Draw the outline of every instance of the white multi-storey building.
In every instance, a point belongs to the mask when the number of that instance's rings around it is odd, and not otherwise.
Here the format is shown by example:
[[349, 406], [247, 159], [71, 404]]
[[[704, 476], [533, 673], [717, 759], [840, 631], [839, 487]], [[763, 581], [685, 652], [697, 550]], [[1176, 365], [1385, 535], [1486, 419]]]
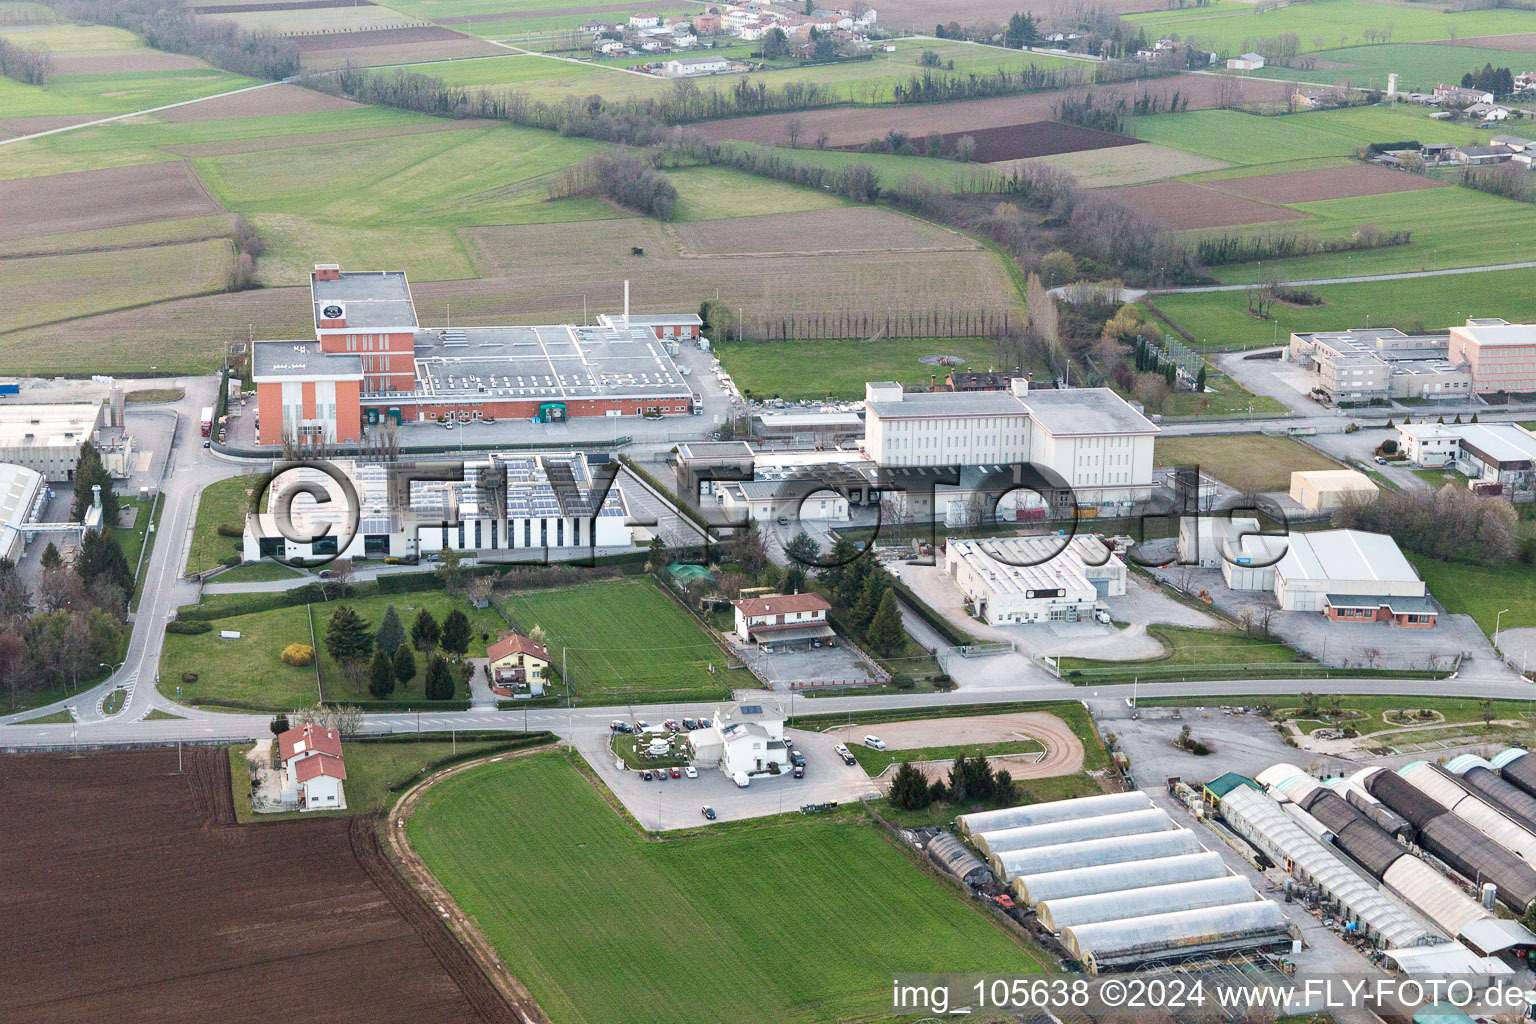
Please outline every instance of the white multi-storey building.
[[1029, 390], [1028, 381], [1017, 378], [1008, 391], [907, 393], [896, 383], [869, 383], [866, 388], [866, 453], [883, 468], [1023, 463], [1054, 472], [1072, 488], [1079, 506], [1146, 501], [1153, 487], [1153, 447], [1158, 428], [1112, 391], [1106, 388]]

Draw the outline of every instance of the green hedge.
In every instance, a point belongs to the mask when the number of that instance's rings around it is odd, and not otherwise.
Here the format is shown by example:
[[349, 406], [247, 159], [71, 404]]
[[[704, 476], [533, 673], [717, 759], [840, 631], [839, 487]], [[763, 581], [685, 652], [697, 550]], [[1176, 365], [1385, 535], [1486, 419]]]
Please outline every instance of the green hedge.
[[190, 620], [188, 621], [174, 620], [167, 623], [165, 632], [179, 634], [196, 634], [207, 633], [212, 629], [211, 624], [207, 621]]
[[891, 585], [898, 595], [913, 611], [952, 645], [958, 646], [977, 645], [983, 641], [957, 628], [920, 598], [903, 582], [893, 577]]

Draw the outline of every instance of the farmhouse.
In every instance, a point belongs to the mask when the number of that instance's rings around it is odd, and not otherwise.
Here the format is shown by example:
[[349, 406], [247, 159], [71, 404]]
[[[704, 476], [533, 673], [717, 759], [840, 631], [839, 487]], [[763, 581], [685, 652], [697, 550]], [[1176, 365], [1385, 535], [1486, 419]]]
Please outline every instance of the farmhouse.
[[343, 785], [346, 777], [339, 732], [306, 722], [303, 726], [278, 734], [279, 754], [283, 772], [282, 800], [286, 803], [296, 803], [301, 811], [325, 809], [346, 809]]
[[523, 690], [531, 697], [543, 696], [546, 679], [545, 671], [549, 664], [549, 654], [547, 646], [514, 631], [501, 632], [498, 640], [487, 648], [487, 652], [492, 682], [490, 688], [500, 696], [513, 696]]
[[1495, 97], [1493, 93], [1475, 89], [1441, 83], [1435, 87], [1434, 94], [1442, 103], [1455, 106], [1463, 106], [1482, 103], [1487, 104], [1493, 103]]
[[1242, 54], [1238, 57], [1228, 59], [1226, 63], [1227, 68], [1231, 70], [1256, 70], [1265, 67], [1265, 58], [1260, 54], [1252, 52]]
[[1426, 628], [1434, 626], [1437, 612], [1420, 578], [1390, 536], [1353, 530], [1335, 530], [1312, 533], [1292, 533], [1287, 539], [1287, 550], [1275, 567], [1275, 594], [1283, 611], [1320, 611], [1334, 621], [1384, 621], [1403, 626]]
[[96, 440], [102, 427], [107, 407], [99, 404], [23, 404], [19, 405], [0, 405], [0, 462], [21, 466], [41, 474], [44, 479], [54, 482], [72, 482], [83, 442]]
[[752, 775], [785, 770], [790, 766], [789, 748], [784, 739], [785, 713], [775, 701], [755, 699], [717, 706], [711, 723], [705, 728], [691, 731], [688, 735], [689, 754], [696, 764], [718, 766], [723, 773], [742, 787], [747, 786]]
[[736, 637], [747, 643], [770, 643], [782, 645], [808, 644], [814, 640], [829, 640], [836, 634], [826, 620], [831, 605], [823, 598], [814, 592], [733, 600]]
[[526, 419], [555, 423], [582, 416], [677, 415], [692, 412], [693, 394], [660, 339], [695, 337], [701, 322], [695, 314], [630, 321], [626, 288], [625, 314], [601, 318], [597, 326], [563, 325], [434, 329], [420, 326], [404, 272], [343, 272], [335, 265], [321, 264], [311, 274], [311, 288], [315, 341], [256, 341], [252, 354], [253, 379], [256, 385], [260, 444], [277, 445], [286, 439], [331, 443], [358, 442], [369, 424]]
[[728, 70], [730, 66], [729, 62], [723, 58], [704, 56], [677, 58], [666, 61], [663, 67], [665, 75], [676, 77], [687, 77], [722, 73]]
[[1024, 378], [1014, 378], [1009, 391], [906, 393], [899, 383], [867, 383], [865, 451], [881, 468], [1028, 463], [1037, 471], [1056, 475], [1066, 485], [1053, 487], [1052, 502], [1061, 506], [1129, 505], [1148, 499], [1152, 486], [1153, 443], [1159, 429], [1108, 388], [1035, 389]]
[[1470, 370], [1477, 393], [1536, 391], [1536, 324], [1511, 324], [1501, 318], [1470, 318], [1465, 325], [1450, 328], [1449, 334], [1449, 360]]
[[992, 625], [1053, 621], [1077, 621], [1089, 617], [1102, 599], [1126, 594], [1127, 567], [1098, 536], [1086, 535], [1067, 539], [1054, 535], [1001, 538], [987, 541], [951, 539], [946, 545], [944, 567], [966, 598], [975, 615]]
[[1489, 145], [1461, 146], [1456, 153], [1456, 158], [1459, 163], [1469, 166], [1480, 166], [1508, 162], [1513, 158], [1513, 150], [1506, 146], [1495, 144]]
[[1295, 471], [1291, 474], [1290, 497], [1309, 512], [1322, 512], [1331, 510], [1352, 497], [1373, 498], [1378, 492], [1378, 486], [1364, 474], [1353, 469]]
[[1473, 104], [1465, 108], [1463, 112], [1467, 117], [1489, 122], [1507, 119], [1511, 112], [1505, 107], [1486, 102]]
[[[246, 515], [242, 555], [247, 562], [267, 558], [414, 558], [445, 549], [489, 553], [519, 550], [619, 548], [630, 546], [632, 537], [624, 495], [617, 483], [606, 490], [581, 453], [526, 455], [495, 453], [486, 462], [465, 465], [462, 480], [413, 480], [409, 485], [409, 507], [392, 506], [388, 466], [335, 459], [327, 464], [347, 479], [357, 495], [361, 510], [354, 524], [335, 500], [327, 505], [301, 501], [293, 502], [289, 535], [317, 538], [311, 541], [292, 540], [279, 526], [276, 515], [283, 488], [269, 488], [265, 510]], [[295, 469], [295, 482], [310, 481], [330, 490], [336, 484], [315, 468]]]

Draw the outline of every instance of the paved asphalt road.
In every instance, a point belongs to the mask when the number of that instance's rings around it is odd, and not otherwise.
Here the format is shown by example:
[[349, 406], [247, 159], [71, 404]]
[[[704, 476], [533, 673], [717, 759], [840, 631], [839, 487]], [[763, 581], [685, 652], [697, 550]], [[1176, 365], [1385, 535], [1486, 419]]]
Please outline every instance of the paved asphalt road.
[[[268, 734], [269, 715], [205, 710], [184, 706], [159, 693], [155, 686], [165, 624], [179, 607], [199, 600], [199, 587], [181, 579], [199, 493], [207, 484], [248, 470], [245, 465], [219, 457], [202, 448], [194, 426], [199, 409], [212, 402], [213, 379], [188, 379], [185, 398], [173, 406], [180, 424], [163, 483], [164, 506], [125, 662], [106, 682], [69, 700], [0, 718], [0, 746], [12, 748], [189, 740], [253, 740]], [[948, 694], [894, 694], [877, 696], [798, 698], [794, 713], [860, 713], [868, 710], [1043, 699], [1130, 698], [1132, 686], [1076, 687], [1055, 678], [1017, 654], [990, 658], [946, 658], [960, 688]], [[458, 729], [489, 730], [548, 730], [568, 739], [592, 730], [606, 732], [610, 720], [629, 715], [625, 707], [559, 709], [435, 711], [428, 707], [419, 713], [366, 715], [361, 730], [365, 735]], [[1475, 663], [1457, 679], [1437, 680], [1375, 678], [1327, 680], [1324, 689], [1341, 694], [1371, 693], [1531, 698], [1536, 689], [1498, 663]], [[1213, 681], [1140, 686], [1141, 696], [1291, 693], [1320, 688], [1318, 679]], [[653, 718], [696, 716], [711, 709], [709, 704], [646, 705], [646, 713]], [[103, 717], [99, 709], [101, 698], [122, 685], [132, 692], [119, 714]], [[42, 725], [12, 724], [62, 710], [67, 703], [75, 709], [76, 723]], [[149, 722], [144, 718], [155, 708], [180, 717]]]

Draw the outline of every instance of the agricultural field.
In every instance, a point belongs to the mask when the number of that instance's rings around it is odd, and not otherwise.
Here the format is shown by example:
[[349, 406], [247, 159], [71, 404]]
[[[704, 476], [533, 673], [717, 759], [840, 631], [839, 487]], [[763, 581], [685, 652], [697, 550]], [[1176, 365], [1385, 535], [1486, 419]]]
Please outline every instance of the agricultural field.
[[[676, 834], [653, 841], [633, 830], [563, 755], [547, 752], [481, 766], [447, 779], [426, 793], [408, 825], [409, 839], [464, 912], [477, 923], [515, 976], [554, 1022], [707, 1021], [719, 1019], [718, 1007], [698, 997], [702, 991], [752, 1008], [753, 1017], [792, 1022], [870, 1017], [888, 1012], [890, 972], [944, 970], [1039, 971], [1044, 956], [1020, 944], [946, 886], [912, 866], [890, 840], [852, 811], [830, 818], [755, 821]], [[644, 915], [614, 913], [643, 893]], [[699, 936], [708, 936], [709, 956], [699, 956]]]
[[1164, 227], [1181, 230], [1239, 226], [1304, 218], [1302, 212], [1182, 181], [1167, 180], [1153, 183], [1123, 187], [1105, 193], [1115, 202]]
[[1244, 492], [1272, 492], [1289, 490], [1290, 474], [1295, 471], [1340, 469], [1338, 462], [1295, 440], [1257, 434], [1158, 438], [1154, 453], [1155, 464], [1161, 466], [1198, 465], [1202, 471]]
[[1422, 278], [1308, 287], [1323, 300], [1321, 305], [1306, 307], [1274, 304], [1267, 320], [1248, 313], [1246, 293], [1240, 291], [1156, 296], [1155, 303], [1172, 321], [1192, 335], [1197, 346], [1208, 351], [1256, 348], [1286, 343], [1290, 333], [1342, 329], [1358, 326], [1396, 326], [1406, 331], [1463, 323], [1468, 316], [1498, 316], [1513, 322], [1528, 322], [1536, 317], [1536, 270], [1511, 270]]
[[578, 703], [597, 704], [717, 699], [726, 696], [733, 685], [752, 686], [751, 676], [726, 674], [727, 656], [696, 620], [649, 578], [598, 582], [574, 587], [513, 593], [498, 599], [518, 629], [526, 634], [539, 625], [549, 633], [547, 643], [556, 667], [565, 666]]
[[360, 1018], [381, 1024], [508, 1024], [519, 1019], [435, 913], [395, 873], [379, 846], [371, 817], [240, 825], [234, 814], [228, 756], [222, 748], [101, 753], [87, 757], [52, 755], [6, 758], [0, 770], [12, 835], [0, 851], [0, 867], [11, 879], [16, 906], [7, 913], [7, 934], [23, 948], [47, 955], [7, 958], [0, 966], [0, 1019], [96, 1020], [151, 1017], [174, 1024], [211, 1020], [239, 1024], [271, 1020], [272, 1008], [293, 998], [292, 978], [326, 964], [328, 995]]
[[1294, 32], [1302, 51], [1322, 50], [1372, 42], [1366, 33], [1387, 32], [1389, 42], [1417, 42], [1536, 31], [1536, 12], [1525, 10], [1471, 10], [1453, 11], [1402, 4], [1382, 5], [1351, 0], [1325, 0], [1273, 9], [1232, 0], [1218, 0], [1209, 6], [1129, 15], [1126, 20], [1153, 38], [1171, 35], [1228, 58], [1251, 47], [1252, 41]]
[[[1107, 149], [1052, 154], [1021, 161], [1048, 164], [1072, 174], [1082, 187], [1099, 188], [1137, 184], [1221, 169], [1229, 166], [1226, 161], [1184, 152], [1170, 147], [1147, 143]], [[1003, 165], [1011, 170], [1014, 165]]]
[[293, 37], [301, 52], [301, 62], [306, 70], [324, 70], [350, 64], [361, 67], [443, 61], [491, 56], [506, 53], [506, 49], [493, 43], [442, 26], [418, 24], [414, 27], [393, 28], [383, 27], [354, 31], [325, 32]]
[[[873, 340], [740, 342], [716, 345], [715, 353], [743, 393], [759, 399], [778, 397], [788, 400], [835, 398], [843, 400], [862, 400], [866, 380], [885, 380], [926, 385], [934, 374], [942, 378], [949, 370], [974, 371], [1005, 368], [998, 361], [996, 343], [986, 338], [926, 339], [882, 338]], [[963, 362], [947, 366], [921, 360], [926, 356], [952, 356]]]
[[[1256, 71], [1240, 74], [1328, 85], [1347, 80], [1356, 87], [1385, 90], [1389, 74], [1397, 73], [1399, 93], [1431, 92], [1436, 84], [1459, 82], [1463, 74], [1491, 63], [1496, 67], [1523, 68], [1531, 63], [1533, 53], [1517, 49], [1482, 48], [1463, 41], [1461, 45], [1426, 43], [1383, 44], [1322, 50], [1314, 54], [1316, 66], [1310, 68], [1269, 65]], [[1486, 37], [1495, 42], [1499, 37]]]

